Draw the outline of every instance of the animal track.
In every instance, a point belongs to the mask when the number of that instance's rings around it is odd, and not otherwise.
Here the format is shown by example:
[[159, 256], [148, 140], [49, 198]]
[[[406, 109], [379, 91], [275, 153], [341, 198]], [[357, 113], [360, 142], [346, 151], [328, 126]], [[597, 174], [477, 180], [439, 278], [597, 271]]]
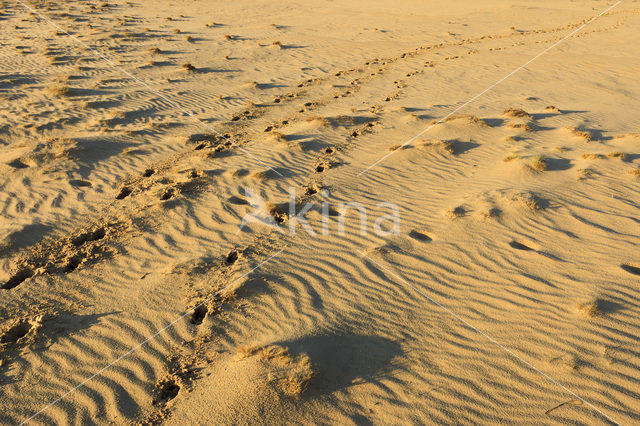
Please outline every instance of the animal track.
[[156, 385], [156, 396], [152, 402], [153, 405], [165, 403], [175, 398], [178, 394], [181, 388], [177, 383], [175, 379], [171, 377], [167, 377], [159, 381]]
[[238, 260], [239, 256], [239, 252], [235, 250], [230, 251], [226, 257], [226, 260], [227, 264], [232, 264], [236, 262]]
[[4, 289], [12, 289], [16, 287], [21, 284], [29, 278], [31, 278], [35, 273], [30, 269], [24, 269], [19, 271], [10, 278], [2, 287]]
[[205, 318], [207, 314], [208, 310], [204, 303], [199, 305], [195, 308], [191, 318], [191, 323], [194, 324], [198, 325], [202, 323]]
[[172, 188], [168, 188], [170, 189], [165, 190], [159, 199], [165, 201], [170, 199], [172, 198], [174, 194], [174, 189]]
[[78, 247], [89, 241], [96, 241], [101, 239], [106, 236], [106, 232], [105, 228], [98, 228], [98, 229], [81, 234], [77, 237], [73, 238], [71, 241], [74, 245]]
[[132, 191], [130, 188], [126, 187], [123, 187], [116, 197], [117, 200], [121, 200], [125, 198], [130, 195]]
[[75, 270], [80, 266], [84, 259], [80, 256], [74, 256], [70, 258], [69, 258], [65, 266], [65, 271], [70, 272], [71, 272]]
[[321, 173], [328, 169], [332, 168], [338, 165], [339, 164], [337, 161], [333, 160], [325, 160], [321, 161], [316, 165], [315, 170], [316, 172]]
[[[86, 232], [70, 240], [72, 247], [62, 256], [54, 256], [49, 258], [42, 264], [35, 262], [28, 262], [29, 268], [21, 264], [22, 268], [1, 288], [12, 288], [27, 280], [34, 275], [33, 269], [39, 275], [43, 269], [48, 272], [63, 270], [69, 272], [77, 269], [94, 253], [93, 249], [97, 247], [95, 242], [103, 239], [108, 236], [105, 227], [97, 230]], [[153, 403], [161, 405], [175, 398], [186, 385], [180, 376], [173, 375], [157, 382]], [[200, 140], [193, 140], [194, 145], [187, 148], [188, 154], [197, 157], [213, 156], [213, 152], [202, 151], [212, 147], [217, 153], [230, 147], [233, 142], [226, 140], [231, 136], [225, 135], [224, 140], [214, 136]], [[356, 73], [363, 78], [350, 81], [352, 85], [355, 83], [360, 84], [359, 80], [366, 80], [366, 74], [376, 75], [388, 70], [384, 68], [379, 68], [379, 64], [387, 65], [387, 61], [375, 59], [371, 67], [363, 69], [354, 69], [337, 72], [337, 76], [350, 73]], [[12, 329], [10, 338], [5, 334], [1, 335], [0, 342], [20, 340], [30, 332], [31, 328], [21, 322]], [[414, 52], [405, 53], [400, 56], [389, 59], [389, 63], [398, 61], [402, 58], [410, 58], [417, 55], [431, 53], [434, 49], [444, 47], [449, 48], [453, 46], [450, 42], [439, 46], [422, 46]], [[194, 309], [191, 318], [192, 324], [202, 324], [207, 315], [211, 315], [203, 304]], [[127, 187], [123, 188], [115, 198], [119, 200], [127, 198], [134, 190], [136, 195], [141, 191], [148, 188], [142, 188], [136, 184], [126, 182]], [[223, 252], [216, 260], [220, 263], [231, 265], [237, 263], [240, 253], [234, 249], [225, 256]], [[414, 230], [409, 233], [410, 237], [416, 240], [426, 242], [431, 241], [431, 237], [422, 231]], [[319, 159], [319, 163], [313, 164], [319, 173], [331, 167], [334, 163]], [[251, 114], [249, 110], [232, 116], [234, 120], [240, 122], [242, 126], [249, 123], [242, 122]], [[163, 167], [156, 170], [147, 168], [142, 174], [142, 178], [149, 178], [157, 173], [162, 175]], [[352, 128], [345, 132], [345, 136], [349, 134], [354, 138], [359, 137], [365, 133], [364, 125], [362, 130]], [[161, 189], [153, 194], [164, 200], [170, 199], [174, 193], [170, 188], [160, 195]], [[326, 80], [322, 79], [310, 79], [299, 85], [299, 87], [310, 87]], [[316, 102], [306, 102], [301, 111], [313, 108], [322, 103]], [[289, 99], [284, 95], [275, 99], [272, 103], [281, 105]], [[52, 252], [59, 251], [65, 251], [67, 247], [62, 250], [60, 245], [53, 245], [47, 248]], [[342, 92], [341, 97], [357, 92], [358, 86]], [[460, 45], [480, 43], [474, 39], [463, 40]], [[246, 204], [246, 200], [229, 198], [231, 203]], [[306, 194], [311, 195], [317, 192], [317, 188], [309, 187]], [[396, 81], [397, 88], [405, 87], [407, 83]], [[196, 71], [195, 67], [189, 64], [185, 68], [189, 71]], [[325, 154], [331, 154], [335, 151], [331, 148], [326, 148]], [[26, 163], [17, 162], [16, 166], [30, 167]], [[141, 182], [140, 172], [142, 168], [137, 168], [137, 177]], [[273, 214], [278, 219], [282, 217], [275, 209]], [[143, 182], [149, 183], [156, 180], [155, 176]], [[150, 53], [157, 54], [161, 53], [157, 48]], [[640, 271], [640, 268], [629, 265], [629, 267]], [[405, 74], [408, 77], [417, 73], [415, 72]], [[451, 56], [446, 59], [460, 58], [458, 56]], [[284, 124], [288, 121], [276, 120]], [[269, 126], [268, 131], [273, 130], [273, 126]], [[107, 241], [111, 239], [111, 230]], [[366, 124], [368, 128], [374, 124]], [[526, 246], [526, 250], [534, 250]], [[276, 105], [269, 105], [270, 109]], [[229, 271], [235, 268], [229, 267]], [[54, 269], [52, 265], [57, 265]], [[623, 264], [623, 269], [627, 270]], [[261, 107], [260, 112], [264, 111]]]
[[13, 344], [17, 343], [33, 330], [38, 325], [41, 318], [37, 318], [36, 321], [31, 321], [24, 319], [20, 320], [3, 333], [0, 337], [0, 344]]
[[107, 227], [98, 227], [55, 239], [44, 240], [29, 248], [17, 262], [17, 272], [0, 288], [9, 290], [16, 287], [35, 275], [40, 274], [44, 275], [56, 273], [68, 273], [74, 271], [86, 262], [96, 260], [105, 255], [114, 252], [113, 248], [102, 242], [112, 232], [123, 224], [115, 222], [110, 224], [110, 231], [107, 233]]

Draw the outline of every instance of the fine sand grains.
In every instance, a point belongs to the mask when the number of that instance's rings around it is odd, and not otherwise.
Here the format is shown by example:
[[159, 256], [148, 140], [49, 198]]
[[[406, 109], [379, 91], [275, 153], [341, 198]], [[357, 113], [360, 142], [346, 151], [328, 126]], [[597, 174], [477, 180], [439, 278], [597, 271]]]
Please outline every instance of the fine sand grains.
[[640, 45], [638, 5], [624, 1], [606, 13], [596, 1], [544, 2], [431, 1], [390, 4], [379, 0], [334, 3], [303, 0], [283, 5], [273, 1], [185, 3], [165, 0], [91, 3], [72, 0], [27, 3], [0, 2], [0, 294], [0, 424], [62, 424], [403, 424], [638, 423], [640, 259], [637, 254], [640, 181], [638, 60], [627, 47]]

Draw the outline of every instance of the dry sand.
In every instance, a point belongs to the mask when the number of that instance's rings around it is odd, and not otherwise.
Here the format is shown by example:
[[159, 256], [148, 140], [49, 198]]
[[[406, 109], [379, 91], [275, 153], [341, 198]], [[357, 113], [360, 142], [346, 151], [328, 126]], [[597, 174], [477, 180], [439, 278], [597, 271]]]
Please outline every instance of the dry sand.
[[[373, 424], [430, 423], [631, 424], [640, 422], [640, 135], [637, 122], [640, 109], [640, 2], [627, 0], [406, 146], [406, 141], [615, 3], [596, 1], [306, 1], [26, 1], [36, 12], [12, 0], [0, 1], [0, 293], [0, 424], [128, 424], [306, 423]], [[288, 196], [295, 187], [299, 205], [315, 203], [306, 216], [316, 236], [299, 224], [289, 233]], [[374, 221], [391, 211], [382, 202], [396, 203], [401, 217], [397, 234], [374, 233]], [[238, 233], [240, 222], [258, 206], [285, 231], [251, 221]], [[358, 202], [367, 212], [366, 235], [356, 210], [342, 211], [339, 205]], [[321, 205], [328, 206], [328, 233], [319, 232], [325, 219]], [[389, 153], [389, 157], [363, 174], [367, 167]]]

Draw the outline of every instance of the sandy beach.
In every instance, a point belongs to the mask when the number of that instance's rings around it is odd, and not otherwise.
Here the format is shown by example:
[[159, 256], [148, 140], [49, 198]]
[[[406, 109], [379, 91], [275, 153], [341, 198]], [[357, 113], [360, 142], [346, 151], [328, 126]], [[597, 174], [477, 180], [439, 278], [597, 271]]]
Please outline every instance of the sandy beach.
[[591, 0], [335, 1], [68, 1], [0, 0], [0, 424], [170, 424], [640, 424], [640, 69], [640, 2]]

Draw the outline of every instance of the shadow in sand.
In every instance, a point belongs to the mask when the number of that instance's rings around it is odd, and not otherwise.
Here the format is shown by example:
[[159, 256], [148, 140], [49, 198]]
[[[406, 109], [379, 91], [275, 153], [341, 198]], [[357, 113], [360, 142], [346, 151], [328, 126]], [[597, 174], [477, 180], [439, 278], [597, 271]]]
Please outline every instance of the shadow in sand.
[[32, 245], [39, 241], [52, 232], [53, 228], [52, 226], [39, 223], [34, 223], [32, 224], [27, 224], [20, 229], [12, 232], [0, 241], [0, 256], [5, 256]]
[[78, 162], [77, 171], [82, 179], [89, 178], [96, 164], [109, 158], [118, 155], [128, 148], [134, 147], [137, 144], [131, 143], [114, 141], [106, 138], [96, 137], [88, 137], [84, 138], [75, 138], [77, 145], [73, 153]]
[[[23, 352], [28, 351], [35, 353], [39, 353], [45, 351], [63, 337], [75, 334], [92, 326], [98, 323], [101, 318], [110, 315], [116, 314], [118, 312], [113, 312], [101, 314], [80, 315], [65, 312], [49, 317], [45, 316], [41, 328], [37, 330], [34, 342], [22, 342], [22, 337], [15, 339], [18, 335], [13, 338], [7, 338], [6, 332], [0, 339], [2, 342], [2, 358], [3, 362], [0, 366], [0, 381], [4, 384], [18, 382], [22, 378], [18, 376], [7, 377], [7, 372], [12, 369], [12, 364], [24, 362], [21, 355]], [[29, 329], [29, 323], [25, 321], [25, 328], [21, 334], [28, 337]]]
[[456, 140], [452, 140], [451, 143], [453, 154], [457, 155], [465, 153], [470, 150], [480, 146], [479, 144], [472, 142], [467, 142]]
[[277, 344], [288, 347], [292, 353], [307, 353], [318, 371], [317, 375], [310, 385], [310, 390], [322, 393], [329, 393], [355, 384], [379, 380], [387, 374], [392, 367], [391, 361], [403, 352], [399, 344], [391, 340], [379, 336], [350, 334], [319, 335], [304, 337], [296, 340], [279, 342]]
[[201, 74], [216, 73], [234, 73], [241, 72], [241, 70], [235, 69], [219, 69], [208, 67], [204, 67], [200, 68], [197, 68], [196, 74], [197, 73]]
[[77, 97], [92, 97], [108, 95], [113, 94], [113, 92], [107, 90], [99, 89], [94, 89], [74, 88], [70, 88], [69, 91], [68, 96]]
[[[237, 297], [253, 297], [257, 295], [271, 294], [274, 290], [272, 289], [273, 283], [278, 283], [277, 286], [282, 287], [289, 288], [291, 285], [277, 276], [260, 274], [251, 275], [236, 292]], [[295, 285], [302, 285], [311, 300], [311, 305], [318, 310], [324, 310], [324, 305], [322, 299], [314, 287], [313, 284], [305, 280], [297, 281]], [[290, 288], [292, 291], [296, 289]]]
[[483, 121], [488, 125], [491, 127], [498, 127], [504, 125], [504, 124], [506, 120], [499, 118], [483, 118]]
[[561, 171], [571, 169], [572, 165], [571, 161], [567, 159], [557, 158], [547, 158], [546, 161], [547, 171]]
[[588, 111], [574, 110], [562, 110], [558, 112], [551, 112], [535, 113], [531, 113], [532, 118], [535, 120], [539, 120], [548, 118], [552, 117], [556, 117], [562, 115], [584, 113]]
[[640, 267], [638, 266], [633, 265], [629, 264], [621, 264], [620, 267], [627, 272], [636, 275], [640, 275]]
[[640, 158], [640, 154], [625, 154], [624, 160], [622, 161], [629, 162], [633, 162], [638, 159]]
[[6, 89], [4, 88], [11, 89], [16, 88], [22, 85], [29, 84], [33, 84], [37, 82], [35, 78], [18, 74], [7, 74], [9, 75], [0, 76], [0, 89]]
[[146, 69], [154, 67], [159, 67], [176, 66], [175, 62], [171, 61], [163, 60], [165, 61], [153, 61], [150, 63], [146, 65], [141, 66], [140, 69]]
[[619, 303], [607, 300], [597, 299], [596, 303], [598, 311], [607, 314], [614, 313], [625, 309], [625, 306]]
[[344, 126], [342, 127], [356, 126], [376, 121], [377, 120], [375, 117], [361, 116], [356, 116], [340, 115], [342, 116], [326, 117], [332, 126]]

